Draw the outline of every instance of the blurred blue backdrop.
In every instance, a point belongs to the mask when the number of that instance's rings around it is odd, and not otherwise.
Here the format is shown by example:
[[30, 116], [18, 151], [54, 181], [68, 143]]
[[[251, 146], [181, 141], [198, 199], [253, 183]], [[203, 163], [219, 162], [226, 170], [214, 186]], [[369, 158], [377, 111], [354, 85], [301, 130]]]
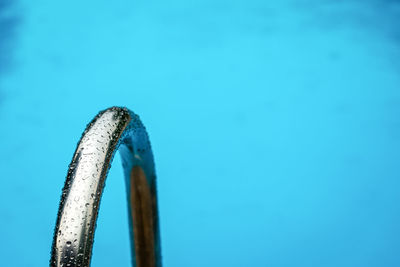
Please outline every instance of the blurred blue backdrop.
[[[250, 0], [217, 0], [189, 1], [131, 0], [99, 1], [0, 0], [0, 237], [1, 266], [47, 266], [59, 199], [69, 163], [79, 138], [86, 125], [99, 110], [115, 105], [126, 106], [140, 115], [150, 134], [157, 166], [163, 261], [165, 266], [272, 266], [391, 267], [400, 266], [400, 169], [400, 1], [364, 0], [335, 1], [299, 0], [272, 1]], [[92, 266], [129, 266], [130, 258], [124, 184], [120, 158], [116, 155], [102, 202], [94, 246]]]

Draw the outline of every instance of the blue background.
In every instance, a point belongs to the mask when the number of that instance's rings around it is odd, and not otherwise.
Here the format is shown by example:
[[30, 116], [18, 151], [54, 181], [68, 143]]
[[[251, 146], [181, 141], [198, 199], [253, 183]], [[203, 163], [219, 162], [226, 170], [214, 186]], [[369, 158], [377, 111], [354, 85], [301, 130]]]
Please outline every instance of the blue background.
[[[300, 0], [296, 1], [224, 0], [127, 0], [103, 1], [0, 0], [0, 244], [1, 266], [47, 266], [61, 189], [77, 142], [86, 125], [99, 110], [116, 105], [128, 107], [140, 115], [150, 134], [157, 166], [163, 261], [165, 266], [264, 266], [281, 267], [330, 266], [391, 267], [400, 266], [400, 170], [400, 2], [377, 0]], [[116, 155], [102, 201], [91, 266], [130, 266], [127, 214], [120, 157]]]

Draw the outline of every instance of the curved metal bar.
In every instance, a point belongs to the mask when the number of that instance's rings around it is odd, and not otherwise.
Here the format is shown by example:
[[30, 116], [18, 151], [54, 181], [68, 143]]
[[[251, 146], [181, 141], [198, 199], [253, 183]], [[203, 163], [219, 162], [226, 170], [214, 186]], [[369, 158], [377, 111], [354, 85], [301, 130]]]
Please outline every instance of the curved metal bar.
[[119, 148], [122, 160], [127, 191], [130, 232], [133, 266], [144, 267], [161, 267], [160, 239], [158, 218], [156, 180], [152, 151], [146, 130], [137, 115], [125, 108], [113, 107], [99, 113], [86, 128], [78, 144], [69, 168], [60, 203], [52, 247], [50, 266], [67, 267], [90, 266], [91, 257], [95, 228], [100, 201], [107, 175], [115, 152]]

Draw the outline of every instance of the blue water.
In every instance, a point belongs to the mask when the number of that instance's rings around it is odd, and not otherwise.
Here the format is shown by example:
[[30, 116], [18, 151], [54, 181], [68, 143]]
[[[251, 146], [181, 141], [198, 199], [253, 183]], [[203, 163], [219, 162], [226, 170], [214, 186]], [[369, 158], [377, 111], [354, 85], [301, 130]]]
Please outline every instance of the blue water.
[[[254, 0], [214, 0], [192, 1], [130, 0], [100, 1], [0, 0], [0, 246], [1, 266], [48, 266], [52, 238], [61, 190], [76, 144], [85, 126], [99, 110], [116, 105], [128, 107], [140, 115], [150, 134], [157, 166], [163, 261], [165, 267], [180, 266], [351, 267], [400, 267], [400, 169], [400, 1], [366, 0], [337, 1], [329, 0], [268, 1]], [[91, 266], [130, 266], [127, 214], [124, 184], [120, 159], [117, 154], [110, 173], [101, 206]]]

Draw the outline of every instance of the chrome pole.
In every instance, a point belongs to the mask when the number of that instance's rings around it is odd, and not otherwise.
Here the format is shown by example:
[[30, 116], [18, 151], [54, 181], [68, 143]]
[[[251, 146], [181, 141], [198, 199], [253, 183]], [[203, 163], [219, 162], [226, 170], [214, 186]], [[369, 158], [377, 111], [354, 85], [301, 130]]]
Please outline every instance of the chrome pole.
[[67, 267], [90, 266], [91, 256], [98, 210], [106, 178], [114, 155], [118, 148], [121, 155], [127, 191], [132, 260], [133, 266], [142, 267], [161, 267], [161, 254], [157, 202], [156, 179], [153, 156], [147, 133], [138, 116], [126, 108], [112, 107], [99, 113], [86, 128], [78, 144], [69, 168], [62, 194], [55, 229], [51, 254], [50, 266]]

